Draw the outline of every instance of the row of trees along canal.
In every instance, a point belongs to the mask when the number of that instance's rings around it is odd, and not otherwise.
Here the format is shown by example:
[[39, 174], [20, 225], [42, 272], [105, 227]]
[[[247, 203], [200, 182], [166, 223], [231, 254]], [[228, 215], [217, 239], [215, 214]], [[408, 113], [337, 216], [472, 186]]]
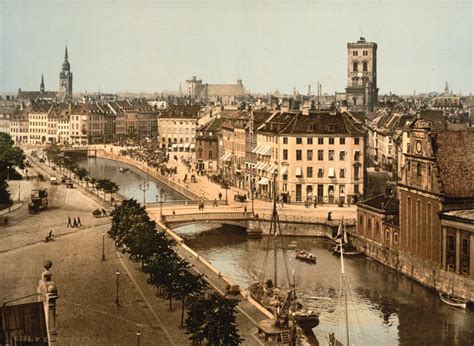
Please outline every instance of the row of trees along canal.
[[236, 345], [244, 340], [239, 336], [235, 320], [235, 309], [238, 303], [236, 300], [228, 299], [211, 290], [201, 274], [193, 273], [191, 264], [179, 256], [174, 249], [176, 242], [166, 236], [165, 232], [156, 230], [156, 222], [150, 219], [144, 207], [139, 204], [135, 199], [124, 200], [120, 206], [116, 206], [112, 214], [112, 225], [108, 234], [115, 242], [116, 246], [129, 254], [131, 259], [141, 262], [142, 270], [149, 275], [148, 282], [159, 290], [169, 301], [171, 311], [173, 299], [181, 302], [181, 327], [184, 322], [185, 308], [187, 309], [186, 332], [193, 344], [199, 344], [206, 340], [208, 345]]
[[114, 182], [108, 179], [97, 179], [93, 177], [89, 177], [89, 172], [85, 168], [81, 168], [76, 165], [72, 160], [62, 154], [60, 149], [58, 145], [52, 142], [45, 150], [49, 165], [53, 164], [53, 167], [58, 166], [61, 170], [65, 169], [69, 171], [69, 178], [72, 173], [81, 181], [86, 181], [86, 189], [90, 185], [96, 189], [97, 196], [99, 195], [99, 191], [103, 191], [105, 200], [106, 194], [110, 194], [110, 196], [119, 191], [119, 186]]

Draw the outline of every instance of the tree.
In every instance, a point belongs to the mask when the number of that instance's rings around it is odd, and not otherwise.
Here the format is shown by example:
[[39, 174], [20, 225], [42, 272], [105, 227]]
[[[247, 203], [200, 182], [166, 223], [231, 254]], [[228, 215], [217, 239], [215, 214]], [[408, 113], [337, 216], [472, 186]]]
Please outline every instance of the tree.
[[56, 142], [52, 142], [47, 146], [45, 150], [47, 158], [49, 163], [54, 162], [52, 163], [57, 164], [59, 162], [60, 158], [60, 149]]
[[119, 191], [119, 186], [114, 182], [107, 179], [106, 180], [102, 182], [102, 189], [104, 192], [104, 197], [105, 199], [105, 194], [108, 193], [111, 195]]
[[0, 177], [0, 205], [10, 204], [10, 193], [8, 190], [8, 184], [5, 180]]
[[89, 175], [89, 172], [84, 168], [76, 168], [76, 170], [74, 172], [75, 174], [81, 181]]
[[9, 177], [15, 174], [14, 167], [19, 167], [22, 169], [25, 167], [24, 162], [27, 159], [22, 149], [13, 146], [14, 143], [10, 135], [0, 132], [0, 179], [9, 179]]
[[187, 298], [192, 297], [200, 296], [203, 292], [208, 286], [207, 282], [204, 280], [202, 275], [195, 275], [190, 272], [190, 265], [186, 262], [183, 267], [172, 273], [172, 279], [170, 283], [170, 287], [167, 290], [169, 298], [180, 300], [182, 304], [181, 307], [181, 326], [183, 326], [184, 320], [184, 315], [185, 305]]
[[188, 311], [188, 317], [186, 320], [186, 334], [190, 335], [189, 339], [195, 344], [200, 343], [207, 339], [207, 344], [215, 346], [220, 345], [237, 345], [243, 341], [238, 333], [238, 329], [235, 322], [235, 311], [238, 301], [225, 298], [216, 292], [211, 294], [199, 297], [193, 300]]

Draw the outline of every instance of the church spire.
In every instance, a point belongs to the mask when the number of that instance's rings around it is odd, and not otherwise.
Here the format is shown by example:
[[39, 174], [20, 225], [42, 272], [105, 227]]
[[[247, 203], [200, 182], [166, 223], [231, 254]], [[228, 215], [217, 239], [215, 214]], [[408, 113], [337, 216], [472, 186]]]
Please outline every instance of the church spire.
[[44, 84], [44, 80], [43, 73], [41, 77], [40, 92], [44, 92], [45, 87]]
[[65, 58], [64, 56], [65, 61], [68, 61], [68, 54], [67, 45], [66, 43], [65, 50]]

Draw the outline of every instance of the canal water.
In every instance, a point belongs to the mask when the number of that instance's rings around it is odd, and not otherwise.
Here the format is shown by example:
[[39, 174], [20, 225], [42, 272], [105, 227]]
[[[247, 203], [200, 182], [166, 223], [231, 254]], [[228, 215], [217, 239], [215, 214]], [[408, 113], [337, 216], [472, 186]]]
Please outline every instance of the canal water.
[[[350, 288], [348, 295], [348, 313], [351, 344], [362, 345], [472, 345], [474, 341], [474, 312], [469, 309], [465, 311], [444, 305], [433, 291], [429, 290], [398, 273], [374, 261], [364, 257], [344, 259], [347, 282]], [[339, 295], [341, 282], [340, 267], [340, 258], [333, 255], [329, 241], [319, 238], [310, 238], [288, 237], [284, 243], [296, 242], [297, 248], [312, 252], [317, 258], [317, 265], [312, 265], [295, 260], [293, 251], [279, 249], [277, 262], [279, 283], [283, 286], [287, 285], [286, 273], [284, 263], [287, 263], [290, 276], [294, 273], [298, 295], [306, 305], [320, 313], [320, 325], [313, 330], [321, 344], [326, 344], [326, 335], [330, 332], [335, 333], [340, 341], [345, 341], [345, 318], [344, 299]], [[267, 256], [266, 273], [262, 276], [273, 279], [273, 253], [267, 251], [268, 238], [258, 239], [248, 239], [243, 229], [211, 222], [184, 226], [176, 229], [189, 246], [206, 258], [218, 269], [242, 287], [247, 287], [261, 276], [263, 264]], [[84, 159], [78, 163], [89, 170], [93, 176], [106, 177], [117, 182], [120, 186], [120, 192], [127, 198], [133, 197], [141, 200], [143, 195], [138, 186], [147, 176], [134, 168], [113, 161], [101, 159]], [[162, 187], [149, 178], [151, 192], [147, 192], [147, 200], [154, 201], [156, 193]], [[174, 194], [167, 188], [170, 198], [183, 199], [179, 194]], [[119, 173], [118, 167], [126, 167], [131, 169], [126, 173]]]

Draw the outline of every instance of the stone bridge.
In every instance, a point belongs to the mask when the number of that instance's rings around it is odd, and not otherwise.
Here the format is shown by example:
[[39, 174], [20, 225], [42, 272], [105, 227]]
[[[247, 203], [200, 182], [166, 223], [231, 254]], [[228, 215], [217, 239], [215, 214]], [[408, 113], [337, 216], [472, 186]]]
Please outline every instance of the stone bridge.
[[97, 150], [99, 149], [87, 147], [71, 147], [69, 148], [65, 148], [61, 149], [62, 152], [67, 153], [80, 153], [85, 155], [89, 157], [96, 157], [97, 155]]
[[[261, 215], [258, 217], [254, 217], [251, 212], [201, 212], [197, 213], [192, 213], [169, 215], [164, 215], [162, 221], [170, 228], [197, 223], [219, 222], [223, 224], [234, 225], [244, 228], [250, 237], [257, 237], [268, 233], [271, 220], [271, 215]], [[280, 227], [283, 234], [294, 236], [319, 236], [331, 238], [335, 236], [341, 220], [328, 220], [324, 218], [296, 217], [285, 217], [280, 219]], [[355, 224], [355, 220], [349, 220], [345, 219], [344, 224], [347, 232], [350, 234], [354, 231]]]

